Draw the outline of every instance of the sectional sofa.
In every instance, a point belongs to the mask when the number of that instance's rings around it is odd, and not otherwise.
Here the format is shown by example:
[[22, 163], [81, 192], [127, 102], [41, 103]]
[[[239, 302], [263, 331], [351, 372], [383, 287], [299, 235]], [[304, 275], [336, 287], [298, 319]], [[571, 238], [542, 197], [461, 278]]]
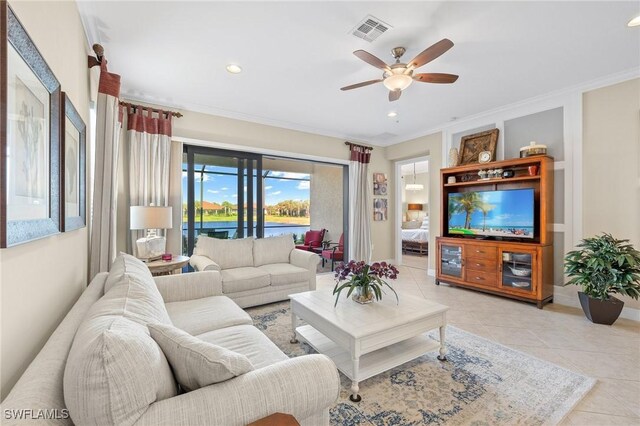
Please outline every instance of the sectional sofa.
[[[303, 425], [329, 425], [329, 407], [336, 401], [339, 391], [339, 377], [335, 366], [329, 358], [321, 355], [309, 355], [290, 359], [261, 332], [253, 326], [250, 316], [229, 298], [224, 296], [220, 273], [210, 271], [152, 278], [146, 266], [131, 256], [121, 254], [108, 273], [101, 273], [95, 277], [2, 404], [4, 412], [20, 412], [30, 417], [43, 416], [36, 424], [196, 425], [244, 425], [277, 412], [292, 414]], [[161, 348], [148, 330], [159, 326], [176, 328], [196, 337], [199, 343], [208, 342], [247, 360], [248, 372], [186, 392], [181, 390], [174, 375], [182, 367]], [[5, 417], [2, 424], [21, 423]], [[196, 376], [204, 371], [195, 369]]]

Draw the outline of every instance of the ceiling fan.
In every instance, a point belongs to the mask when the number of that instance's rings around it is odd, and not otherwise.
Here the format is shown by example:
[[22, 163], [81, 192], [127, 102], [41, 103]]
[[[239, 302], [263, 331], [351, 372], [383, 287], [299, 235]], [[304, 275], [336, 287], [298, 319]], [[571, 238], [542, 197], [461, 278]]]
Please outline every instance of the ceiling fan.
[[395, 101], [399, 99], [403, 90], [407, 88], [414, 80], [419, 82], [447, 84], [455, 82], [458, 78], [457, 75], [441, 73], [422, 73], [414, 74], [414, 70], [436, 59], [450, 49], [455, 44], [450, 40], [445, 38], [424, 50], [408, 63], [401, 63], [400, 59], [407, 50], [403, 47], [397, 47], [391, 50], [391, 52], [396, 61], [394, 64], [388, 65], [377, 57], [363, 50], [358, 50], [353, 52], [357, 57], [371, 65], [383, 70], [383, 78], [359, 83], [343, 87], [340, 90], [344, 91], [358, 88], [381, 82], [389, 89], [389, 101]]

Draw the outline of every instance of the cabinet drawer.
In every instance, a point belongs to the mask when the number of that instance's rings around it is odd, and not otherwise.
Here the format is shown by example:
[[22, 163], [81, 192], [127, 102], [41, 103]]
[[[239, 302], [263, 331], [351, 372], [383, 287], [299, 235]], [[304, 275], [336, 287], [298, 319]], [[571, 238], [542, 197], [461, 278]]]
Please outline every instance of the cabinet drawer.
[[481, 245], [477, 245], [467, 244], [465, 247], [465, 257], [470, 258], [479, 258], [496, 260], [497, 252], [496, 247], [488, 247]]
[[497, 277], [497, 273], [492, 273], [479, 271], [468, 269], [466, 273], [465, 281], [472, 284], [496, 287], [498, 286]]
[[497, 262], [495, 258], [489, 259], [491, 258], [479, 258], [471, 257], [466, 260], [465, 265], [468, 269], [484, 272], [495, 273], [497, 272]]

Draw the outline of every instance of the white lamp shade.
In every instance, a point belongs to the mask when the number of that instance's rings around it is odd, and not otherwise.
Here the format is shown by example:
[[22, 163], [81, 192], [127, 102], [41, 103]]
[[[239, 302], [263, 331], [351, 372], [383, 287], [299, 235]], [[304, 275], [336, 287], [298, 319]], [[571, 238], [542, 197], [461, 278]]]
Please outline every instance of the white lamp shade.
[[172, 207], [150, 206], [130, 206], [130, 229], [134, 230], [139, 229], [172, 229]]

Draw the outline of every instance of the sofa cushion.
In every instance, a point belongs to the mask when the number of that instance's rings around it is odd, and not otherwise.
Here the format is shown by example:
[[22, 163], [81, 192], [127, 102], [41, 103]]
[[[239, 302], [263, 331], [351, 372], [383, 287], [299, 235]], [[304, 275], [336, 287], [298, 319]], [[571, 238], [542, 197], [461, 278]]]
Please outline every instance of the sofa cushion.
[[265, 287], [270, 285], [270, 278], [269, 273], [259, 268], [249, 267], [244, 267], [242, 268], [226, 269], [221, 271], [223, 293], [232, 293]]
[[280, 236], [258, 239], [254, 240], [253, 251], [254, 266], [258, 267], [263, 265], [277, 263], [289, 263], [289, 257], [291, 252], [295, 247], [292, 234], [287, 234]]
[[242, 325], [216, 330], [196, 336], [202, 340], [245, 355], [250, 361], [255, 369], [259, 369], [272, 364], [288, 359], [288, 357], [271, 341], [260, 331], [256, 327], [248, 325]]
[[[64, 373], [63, 386], [65, 403], [75, 424], [108, 424], [131, 425], [145, 412], [152, 403], [177, 395], [177, 387], [169, 365], [160, 347], [150, 336], [146, 326], [119, 316], [103, 315], [86, 320], [80, 325], [69, 353]], [[91, 310], [101, 302], [99, 300]]]
[[223, 240], [200, 235], [196, 243], [194, 250], [194, 254], [208, 257], [220, 266], [221, 269], [228, 269], [254, 266], [253, 251], [254, 238], [234, 239]]
[[204, 341], [172, 326], [157, 323], [149, 325], [151, 336], [158, 344], [163, 351], [169, 362], [178, 382], [184, 390], [191, 391], [208, 385], [225, 381], [253, 370], [253, 367], [247, 356]]
[[224, 296], [214, 296], [184, 301], [167, 303], [166, 307], [171, 320], [176, 327], [181, 329], [190, 334], [195, 335], [214, 330], [235, 325], [252, 324], [252, 320], [250, 316], [230, 299]]
[[259, 269], [266, 271], [270, 276], [271, 284], [272, 286], [285, 285], [308, 281], [309, 277], [310, 271], [306, 269], [286, 263], [274, 263], [276, 264], [263, 265]]
[[138, 277], [142, 281], [153, 283], [153, 278], [147, 266], [142, 261], [131, 255], [121, 252], [116, 258], [110, 267], [109, 274], [105, 282], [104, 291], [106, 293], [116, 284], [122, 280], [123, 280], [126, 275]]

